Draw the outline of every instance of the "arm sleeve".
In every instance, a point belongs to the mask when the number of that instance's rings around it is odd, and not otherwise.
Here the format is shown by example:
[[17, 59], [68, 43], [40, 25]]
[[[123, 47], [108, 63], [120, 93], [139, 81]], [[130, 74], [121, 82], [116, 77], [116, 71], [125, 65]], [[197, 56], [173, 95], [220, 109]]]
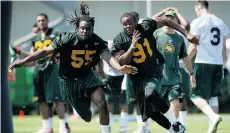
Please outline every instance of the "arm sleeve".
[[198, 27], [197, 26], [196, 21], [193, 21], [191, 24], [191, 26], [190, 31], [192, 35], [196, 36], [200, 36], [200, 31]]
[[111, 52], [113, 56], [116, 52], [117, 52], [121, 50], [123, 50], [122, 47], [123, 44], [121, 39], [120, 35], [118, 35], [114, 38], [112, 47]]
[[56, 36], [51, 45], [52, 45], [53, 48], [56, 53], [60, 52], [61, 49], [72, 41], [74, 38], [73, 34], [69, 33], [70, 34], [60, 34]]
[[183, 37], [181, 37], [182, 44], [180, 50], [179, 57], [180, 59], [185, 57], [188, 56], [185, 43]]
[[143, 28], [147, 31], [149, 31], [153, 33], [157, 28], [157, 24], [156, 21], [150, 18], [146, 18], [148, 19], [144, 19], [141, 24]]

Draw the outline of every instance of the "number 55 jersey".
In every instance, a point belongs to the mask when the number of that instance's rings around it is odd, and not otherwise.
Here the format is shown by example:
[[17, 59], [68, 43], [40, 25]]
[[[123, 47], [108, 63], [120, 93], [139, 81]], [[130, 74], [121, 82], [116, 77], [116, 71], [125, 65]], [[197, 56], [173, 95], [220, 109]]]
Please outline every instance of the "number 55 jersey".
[[88, 76], [91, 72], [91, 68], [95, 65], [100, 61], [100, 54], [104, 52], [105, 51], [109, 51], [107, 46], [107, 42], [105, 41], [95, 34], [93, 34], [91, 38], [83, 41], [77, 38], [79, 38], [76, 31], [72, 33], [65, 33], [61, 34], [55, 38], [52, 44], [53, 48], [54, 48], [55, 52], [60, 53], [60, 63], [59, 74], [60, 78], [65, 79], [72, 79], [80, 77]]
[[201, 15], [203, 16], [199, 17], [192, 21], [191, 26], [191, 34], [199, 37], [199, 44], [197, 47], [197, 53], [196, 57], [195, 62], [196, 63], [213, 64], [222, 65], [223, 61], [222, 55], [222, 51], [224, 43], [224, 36], [225, 38], [228, 34], [228, 29], [227, 27], [222, 20], [214, 15]]
[[[163, 57], [157, 49], [156, 45], [156, 41], [153, 35], [153, 33], [156, 29], [157, 26], [155, 21], [152, 19], [147, 19], [142, 21], [142, 23], [137, 25], [136, 30], [138, 30], [140, 34], [140, 38], [133, 53], [132, 58], [131, 65], [132, 65], [138, 68], [138, 74], [132, 75], [132, 77], [147, 76], [155, 76], [160, 74], [161, 76], [161, 70], [158, 71], [158, 68], [164, 63], [164, 59]], [[132, 36], [128, 35], [123, 31], [122, 31], [115, 37], [113, 41], [112, 54], [114, 54], [117, 52], [122, 50], [127, 51], [129, 48], [132, 42]]]

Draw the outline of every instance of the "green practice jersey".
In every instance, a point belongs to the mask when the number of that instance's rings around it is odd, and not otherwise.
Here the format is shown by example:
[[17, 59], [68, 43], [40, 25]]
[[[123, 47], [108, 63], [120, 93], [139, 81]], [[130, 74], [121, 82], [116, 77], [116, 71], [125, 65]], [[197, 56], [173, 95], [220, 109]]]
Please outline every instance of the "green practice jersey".
[[179, 71], [179, 59], [182, 58], [186, 57], [187, 55], [186, 47], [182, 35], [181, 37], [178, 33], [172, 34], [168, 34], [163, 31], [163, 29], [159, 29], [154, 32], [155, 39], [156, 37], [157, 47], [160, 52], [164, 57], [165, 61], [163, 72], [163, 85], [174, 85], [180, 83], [181, 83], [182, 79], [181, 80], [181, 75]]

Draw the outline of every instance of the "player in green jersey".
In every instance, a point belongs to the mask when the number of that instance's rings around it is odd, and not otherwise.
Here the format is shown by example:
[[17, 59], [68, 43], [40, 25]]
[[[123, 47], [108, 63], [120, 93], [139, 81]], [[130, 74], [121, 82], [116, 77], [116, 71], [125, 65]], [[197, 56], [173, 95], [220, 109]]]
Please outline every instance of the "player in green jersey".
[[[164, 57], [166, 63], [164, 65], [163, 73], [162, 88], [159, 88], [158, 92], [167, 100], [170, 102], [170, 109], [178, 119], [179, 115], [179, 112], [181, 108], [183, 99], [185, 95], [184, 91], [181, 87], [182, 79], [180, 71], [179, 60], [180, 59], [182, 59], [186, 68], [190, 74], [190, 80], [192, 87], [195, 87], [196, 83], [195, 76], [194, 78], [192, 64], [190, 58], [188, 57], [185, 42], [182, 36], [179, 34], [173, 29], [167, 26], [165, 26], [160, 29], [159, 29], [154, 32], [154, 36], [156, 39], [158, 49]], [[175, 11], [170, 10], [165, 12], [165, 17], [166, 17], [178, 23], [178, 21], [177, 16]]]

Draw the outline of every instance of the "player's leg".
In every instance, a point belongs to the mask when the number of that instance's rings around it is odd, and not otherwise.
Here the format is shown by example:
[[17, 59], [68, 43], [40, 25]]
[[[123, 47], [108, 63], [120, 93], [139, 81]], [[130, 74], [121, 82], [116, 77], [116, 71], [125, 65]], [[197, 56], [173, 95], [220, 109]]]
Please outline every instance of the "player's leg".
[[[172, 126], [173, 130], [181, 132], [184, 132], [185, 130], [184, 126], [179, 122], [170, 110], [168, 105], [166, 101], [163, 99], [162, 95], [158, 95], [160, 94], [158, 93], [161, 88], [161, 86], [158, 79], [154, 78], [151, 79], [147, 81], [149, 82], [146, 83], [144, 88], [145, 92], [145, 98], [147, 99], [148, 103], [152, 105], [154, 108], [152, 109], [156, 111], [154, 112], [160, 112], [165, 115], [165, 116], [170, 122]], [[167, 121], [163, 121], [165, 122], [159, 125], [162, 125], [166, 129], [168, 128]]]
[[211, 91], [212, 85], [211, 87], [212, 81], [213, 74], [212, 76], [213, 69], [212, 65], [204, 64], [195, 64], [194, 68], [195, 76], [197, 83], [197, 84], [196, 88], [192, 89], [192, 93], [191, 98], [192, 102], [201, 110], [204, 111], [202, 112], [208, 116], [208, 117], [214, 124], [213, 128], [215, 128], [221, 120], [221, 117], [213, 111], [211, 107], [206, 100], [206, 99], [210, 99], [211, 95]]
[[51, 121], [49, 121], [49, 107], [46, 101], [45, 95], [44, 92], [44, 72], [37, 70], [35, 70], [33, 79], [33, 83], [35, 91], [34, 96], [36, 100], [39, 104], [40, 116], [41, 114], [42, 120], [42, 128], [38, 131], [35, 133], [49, 132], [53, 133], [53, 129]]
[[107, 87], [109, 88], [107, 88], [109, 92], [108, 93], [106, 96], [106, 99], [109, 112], [110, 121], [110, 125], [112, 125], [113, 117], [113, 110], [114, 104], [119, 103], [120, 100], [121, 88], [122, 81], [124, 76], [114, 76], [106, 75], [107, 81]]
[[[66, 127], [66, 122], [64, 118], [65, 114], [65, 108], [63, 100], [64, 102], [64, 96], [60, 95], [62, 94], [62, 91], [60, 85], [60, 80], [58, 76], [58, 68], [57, 64], [50, 64], [45, 70], [45, 74], [46, 88], [44, 90], [47, 102], [51, 103], [55, 103], [57, 111], [57, 114], [59, 118], [59, 132], [64, 133], [68, 133], [68, 131]], [[52, 120], [52, 113], [50, 117]], [[51, 109], [52, 111], [52, 108]]]
[[99, 110], [99, 114], [101, 127], [102, 133], [107, 133], [111, 132], [108, 130], [110, 130], [109, 127], [109, 114], [105, 98], [105, 95], [103, 90], [102, 87], [98, 87], [91, 93], [90, 97], [91, 101], [97, 106]]
[[171, 85], [170, 90], [168, 94], [168, 99], [170, 102], [170, 109], [173, 113], [176, 118], [180, 117], [179, 116], [179, 112], [181, 108], [182, 102], [185, 95], [181, 89], [179, 84], [173, 86], [172, 87]]
[[[221, 96], [221, 89], [223, 81], [223, 76], [222, 65], [213, 65], [214, 69], [213, 67], [212, 87], [211, 98], [209, 100], [209, 104], [215, 113], [217, 114], [219, 113], [219, 109], [218, 96]], [[213, 127], [213, 124], [215, 124], [215, 121], [210, 120], [209, 123], [209, 127], [208, 132], [216, 132], [217, 128], [218, 127]]]
[[181, 110], [179, 112], [179, 121], [186, 127], [187, 111], [187, 100], [188, 98], [189, 100], [191, 87], [189, 79], [189, 75], [185, 70], [184, 68], [180, 68], [180, 72], [182, 76], [182, 79], [181, 88], [185, 94], [185, 97], [182, 102], [181, 106]]
[[124, 132], [128, 131], [128, 105], [126, 99], [126, 94], [125, 90], [121, 92], [120, 97], [120, 101], [119, 101], [121, 109], [120, 114], [120, 132]]

